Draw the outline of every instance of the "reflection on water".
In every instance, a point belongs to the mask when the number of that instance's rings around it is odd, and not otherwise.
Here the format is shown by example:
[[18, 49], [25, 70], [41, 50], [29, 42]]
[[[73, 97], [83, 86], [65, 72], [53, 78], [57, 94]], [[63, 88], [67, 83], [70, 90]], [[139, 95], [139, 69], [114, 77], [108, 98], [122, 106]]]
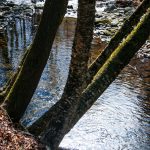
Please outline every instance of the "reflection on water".
[[[146, 150], [150, 149], [150, 143], [149, 139], [150, 133], [150, 85], [150, 76], [143, 80], [132, 67], [129, 66], [124, 69], [120, 75], [97, 101], [64, 139], [60, 146], [72, 149], [74, 148], [82, 150], [122, 150]], [[72, 44], [73, 35], [74, 35], [75, 19], [65, 19], [58, 31], [49, 60], [46, 66], [37, 89], [30, 105], [22, 120], [24, 124], [29, 124], [42, 114], [53, 104], [60, 98], [67, 76]], [[37, 26], [38, 18], [39, 17], [33, 16], [33, 18], [25, 18], [21, 19], [15, 18], [12, 23], [8, 26], [6, 35], [8, 40], [6, 49], [2, 48], [0, 50], [0, 86], [4, 85], [13, 71], [17, 67], [26, 47], [30, 44]], [[145, 69], [150, 71], [149, 65]], [[133, 60], [136, 65], [137, 60]], [[144, 67], [142, 67], [142, 68], [144, 72]]]
[[[75, 23], [74, 19], [68, 21], [68, 19], [65, 19], [63, 23], [60, 27], [57, 33], [50, 56], [49, 60], [42, 75], [41, 80], [36, 91], [36, 93], [33, 97], [33, 102], [32, 100], [30, 107], [29, 105], [28, 111], [25, 115], [23, 123], [27, 124], [27, 123], [32, 121], [42, 114], [60, 98], [63, 89], [67, 78], [69, 62], [70, 62], [71, 49], [74, 31]], [[40, 110], [35, 109], [35, 107], [39, 107], [40, 105]], [[35, 117], [32, 116], [33, 112], [35, 115]]]

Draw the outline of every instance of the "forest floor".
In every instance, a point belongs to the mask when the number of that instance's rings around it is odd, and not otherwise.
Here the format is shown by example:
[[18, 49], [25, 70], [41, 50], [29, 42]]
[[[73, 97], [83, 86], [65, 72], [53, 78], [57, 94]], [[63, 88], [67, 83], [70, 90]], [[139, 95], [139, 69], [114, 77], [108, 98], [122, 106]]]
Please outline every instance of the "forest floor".
[[44, 150], [45, 148], [38, 140], [28, 133], [24, 131], [22, 131], [14, 127], [13, 123], [10, 120], [8, 116], [5, 111], [0, 108], [0, 150]]

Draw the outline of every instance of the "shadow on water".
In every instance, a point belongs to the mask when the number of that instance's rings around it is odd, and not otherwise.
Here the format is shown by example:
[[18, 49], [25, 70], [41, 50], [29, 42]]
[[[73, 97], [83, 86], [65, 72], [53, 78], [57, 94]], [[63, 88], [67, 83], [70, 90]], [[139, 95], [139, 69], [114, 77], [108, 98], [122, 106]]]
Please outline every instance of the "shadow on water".
[[[149, 65], [145, 66], [144, 64], [140, 63], [139, 59], [133, 59], [130, 65], [125, 68], [119, 76], [104, 93], [84, 116], [64, 139], [60, 146], [72, 149], [73, 148], [84, 150], [92, 149], [95, 150], [123, 150], [127, 149], [134, 150], [146, 150], [150, 149], [150, 142], [149, 140], [150, 132], [150, 70]], [[67, 78], [68, 70], [70, 59], [72, 43], [75, 25], [75, 19], [71, 18], [65, 18], [57, 33], [51, 54], [41, 78], [40, 82], [26, 113], [21, 121], [25, 125], [30, 125], [35, 119], [41, 115], [60, 98], [63, 89]], [[37, 27], [39, 20], [39, 16], [33, 15], [33, 18], [26, 17], [20, 19], [16, 18], [8, 25], [5, 37], [7, 40], [4, 45], [0, 47], [0, 86], [4, 85], [10, 76], [18, 66], [26, 47], [30, 45]], [[147, 72], [146, 78], [141, 78], [136, 69], [141, 65], [142, 73]], [[4, 42], [5, 41], [3, 36], [2, 38]]]

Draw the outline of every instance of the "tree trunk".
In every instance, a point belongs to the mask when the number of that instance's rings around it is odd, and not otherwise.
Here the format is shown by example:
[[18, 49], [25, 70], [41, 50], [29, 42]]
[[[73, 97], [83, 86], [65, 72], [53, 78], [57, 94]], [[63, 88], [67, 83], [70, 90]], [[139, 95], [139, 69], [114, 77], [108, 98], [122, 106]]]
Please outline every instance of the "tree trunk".
[[3, 106], [7, 111], [11, 118], [14, 122], [18, 122], [22, 116], [26, 109], [32, 97], [37, 86], [44, 68], [47, 62], [56, 32], [65, 14], [67, 6], [68, 0], [46, 0], [44, 7], [42, 18], [36, 35], [32, 45], [31, 49], [30, 49], [25, 61], [21, 67], [20, 71], [11, 89], [6, 98]]
[[135, 25], [139, 22], [141, 17], [146, 11], [150, 6], [150, 0], [144, 0], [141, 4], [131, 16], [126, 20], [121, 28], [115, 35], [111, 40], [108, 45], [97, 58], [91, 65], [88, 70], [89, 74], [89, 77], [87, 79], [87, 83], [90, 83], [93, 78], [98, 71], [103, 65], [112, 53], [118, 46], [122, 41], [133, 29]]
[[119, 74], [124, 67], [128, 64], [130, 60], [134, 55], [141, 47], [145, 42], [148, 38], [150, 34], [150, 26], [149, 28], [150, 22], [150, 9], [148, 9], [148, 11], [135, 28], [120, 45], [112, 54], [108, 59], [103, 66], [98, 72], [94, 78], [92, 82], [83, 93], [81, 97], [80, 98], [80, 103], [77, 109], [76, 114], [72, 121], [72, 125], [69, 127], [71, 128], [75, 125], [80, 118], [84, 115], [93, 104], [102, 94], [115, 79]]
[[[65, 118], [68, 119], [72, 119], [66, 123], [70, 123], [65, 125], [66, 121], [67, 120], [63, 120], [64, 125], [63, 126], [67, 126], [67, 132], [62, 132], [60, 133], [65, 135], [76, 123], [86, 112], [93, 104], [110, 84], [113, 82], [123, 68], [128, 64], [130, 60], [134, 55], [140, 48], [143, 45], [150, 34], [150, 30], [149, 26], [150, 22], [150, 11], [149, 9], [147, 13], [145, 16], [131, 33], [120, 45], [112, 54], [108, 59], [101, 69], [100, 69], [95, 77], [92, 82], [82, 94], [80, 98], [79, 104], [74, 115], [69, 118]], [[64, 116], [61, 116], [62, 118], [57, 118], [54, 107], [51, 108], [52, 114], [47, 114], [47, 117], [45, 114], [46, 123], [48, 118], [51, 121], [51, 116], [55, 121], [50, 122], [47, 127], [50, 130], [46, 130], [48, 131], [44, 133], [44, 140], [49, 143], [52, 149], [58, 148], [53, 145], [53, 144], [58, 143], [57, 139], [60, 135], [60, 134], [59, 130], [55, 130], [62, 128], [62, 126], [61, 122], [63, 117]], [[34, 125], [28, 130], [33, 132], [31, 133], [39, 134], [38, 132], [43, 130], [43, 128], [42, 124], [44, 120], [43, 120], [39, 123], [40, 118], [38, 121], [34, 123]], [[68, 109], [65, 105], [65, 104], [60, 107], [58, 105], [57, 107], [62, 110], [61, 114], [64, 114], [69, 113]], [[74, 104], [70, 104], [73, 105], [71, 108], [74, 107]], [[54, 114], [55, 118], [55, 120], [53, 117]], [[58, 131], [58, 133], [55, 132]], [[73, 112], [74, 114], [74, 109]]]
[[[89, 75], [87, 82], [88, 83], [84, 82], [86, 83], [84, 84], [90, 83], [94, 76], [100, 68], [105, 62], [106, 60], [110, 55], [121, 42], [125, 35], [126, 36], [130, 33], [133, 28], [138, 22], [139, 21], [141, 16], [146, 12], [147, 8], [149, 8], [150, 6], [150, 1], [148, 0], [144, 0], [142, 3], [132, 15], [132, 16], [128, 17], [130, 18], [126, 20], [124, 24], [114, 37], [112, 39], [109, 44], [103, 52], [93, 64], [89, 67], [87, 75]], [[47, 117], [42, 116], [44, 117], [40, 119], [39, 120], [41, 121], [36, 121], [30, 128], [29, 126], [29, 130], [35, 134], [40, 134], [43, 129], [46, 125], [49, 118], [47, 114]], [[42, 122], [42, 120], [48, 120], [43, 122], [45, 122], [45, 124], [42, 123]], [[37, 131], [36, 129], [37, 127]]]
[[[48, 125], [44, 133], [43, 137], [43, 141], [47, 144], [53, 149], [57, 149], [61, 141], [66, 133], [70, 130], [69, 126], [71, 118], [75, 115], [74, 113], [79, 102], [78, 101], [80, 96], [82, 92], [85, 88], [87, 86], [86, 81], [88, 65], [88, 61], [90, 53], [89, 53], [93, 36], [93, 28], [95, 16], [95, 0], [79, 0], [78, 13], [77, 23], [74, 41], [72, 51], [71, 62], [69, 70], [69, 74], [66, 85], [64, 91], [64, 92], [59, 102], [58, 102], [47, 112], [37, 121], [33, 124], [33, 126], [29, 128], [29, 131], [35, 134], [39, 134], [45, 127], [48, 122]], [[35, 130], [36, 127], [41, 127], [39, 128]], [[40, 124], [40, 126], [37, 125]], [[44, 119], [44, 124], [43, 122]]]

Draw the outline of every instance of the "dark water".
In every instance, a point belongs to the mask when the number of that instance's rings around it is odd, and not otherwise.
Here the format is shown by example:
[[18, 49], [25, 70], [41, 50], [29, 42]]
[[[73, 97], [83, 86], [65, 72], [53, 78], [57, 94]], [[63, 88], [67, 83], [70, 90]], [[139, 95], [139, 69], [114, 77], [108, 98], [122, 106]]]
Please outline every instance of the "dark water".
[[[61, 144], [62, 147], [73, 149], [88, 150], [150, 150], [150, 75], [150, 66], [142, 64], [136, 57], [131, 64], [124, 69], [120, 75], [110, 86], [91, 108], [64, 139]], [[49, 60], [46, 66], [35, 94], [29, 107], [22, 120], [22, 124], [28, 125], [47, 110], [51, 106], [60, 98], [67, 76], [72, 44], [73, 35], [74, 35], [75, 19], [65, 19], [58, 31]], [[0, 48], [0, 86], [3, 86], [17, 67], [26, 47], [30, 45], [38, 23], [38, 17], [34, 16], [35, 17], [21, 19], [15, 18], [7, 28], [6, 36], [8, 40], [6, 48]], [[142, 71], [142, 78], [139, 70], [136, 70], [136, 67], [141, 65]], [[143, 78], [144, 73], [149, 73]], [[149, 64], [149, 61], [144, 64]]]

